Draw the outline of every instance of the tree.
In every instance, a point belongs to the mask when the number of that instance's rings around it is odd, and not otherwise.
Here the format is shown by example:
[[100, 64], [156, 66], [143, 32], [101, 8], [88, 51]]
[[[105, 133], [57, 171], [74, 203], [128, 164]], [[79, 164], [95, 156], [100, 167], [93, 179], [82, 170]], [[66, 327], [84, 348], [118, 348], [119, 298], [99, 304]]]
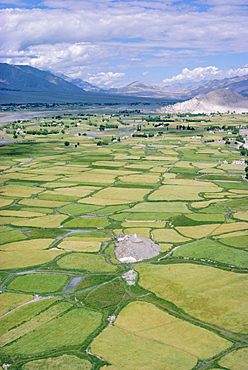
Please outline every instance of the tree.
[[246, 166], [245, 169], [245, 176], [248, 180], [248, 166]]
[[69, 146], [71, 144], [67, 141], [65, 141], [64, 144], [65, 146]]

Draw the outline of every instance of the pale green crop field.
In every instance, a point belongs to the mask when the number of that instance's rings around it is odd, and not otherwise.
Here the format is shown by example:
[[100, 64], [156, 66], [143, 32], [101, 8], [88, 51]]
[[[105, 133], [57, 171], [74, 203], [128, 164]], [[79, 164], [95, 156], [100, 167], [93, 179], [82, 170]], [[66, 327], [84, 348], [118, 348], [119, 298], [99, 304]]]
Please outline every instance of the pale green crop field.
[[[247, 115], [212, 115], [202, 122], [203, 116], [186, 117], [195, 130], [176, 130], [183, 117], [171, 115], [168, 130], [144, 120], [148, 115], [130, 107], [129, 116], [107, 107], [89, 109], [81, 106], [75, 111], [70, 107], [70, 112], [59, 110], [58, 115], [25, 121], [26, 128], [57, 127], [59, 133], [44, 135], [26, 135], [15, 140], [11, 137], [12, 123], [5, 123], [12, 143], [1, 147], [0, 224], [0, 365], [9, 364], [13, 370], [47, 369], [136, 370], [213, 370], [221, 367], [230, 370], [246, 370], [248, 339], [247, 315], [248, 229], [248, 184], [245, 178], [245, 166], [232, 163], [242, 157], [236, 145], [220, 142], [227, 132], [208, 133], [211, 126], [228, 126], [248, 128]], [[116, 237], [121, 234], [135, 234], [151, 239], [161, 247], [158, 256], [135, 263], [121, 263], [115, 256]], [[138, 123], [149, 137], [132, 137]], [[99, 126], [104, 123], [118, 125], [100, 132]], [[130, 283], [126, 273], [133, 275]], [[236, 133], [229, 136], [238, 138]]]

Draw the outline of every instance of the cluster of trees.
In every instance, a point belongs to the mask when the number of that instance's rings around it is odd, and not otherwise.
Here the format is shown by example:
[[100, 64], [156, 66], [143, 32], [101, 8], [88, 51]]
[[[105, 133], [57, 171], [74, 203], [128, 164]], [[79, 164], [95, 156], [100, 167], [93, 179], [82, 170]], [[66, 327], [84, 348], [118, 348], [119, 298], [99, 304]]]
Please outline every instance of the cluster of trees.
[[210, 122], [210, 119], [187, 119], [186, 117], [185, 121], [188, 122]]
[[[70, 144], [70, 142], [69, 141], [65, 141], [64, 144], [65, 146], [69, 146]], [[73, 144], [75, 145], [74, 146], [76, 147], [80, 145], [80, 143], [78, 142]]]
[[177, 131], [178, 130], [194, 130], [196, 129], [192, 126], [191, 126], [187, 125], [189, 126], [181, 125], [182, 124], [176, 126]]
[[[248, 156], [248, 149], [246, 148], [242, 145], [241, 147], [240, 145], [239, 151], [240, 149], [240, 154], [243, 156]], [[246, 162], [248, 162], [247, 160]]]
[[108, 142], [107, 141], [99, 140], [99, 142], [98, 140], [96, 144], [99, 146], [106, 145], [108, 145]]
[[152, 116], [148, 115], [148, 117], [142, 117], [142, 120], [148, 122], [174, 122], [174, 120], [169, 118], [172, 116], [169, 114], [168, 114], [162, 118], [160, 117], [162, 116]]
[[41, 129], [39, 130], [26, 130], [25, 132], [26, 134], [35, 135], [43, 135], [54, 134], [58, 134], [59, 132], [59, 130], [52, 130], [48, 131], [47, 129]]
[[99, 127], [100, 132], [101, 131], [104, 131], [105, 129], [106, 127], [106, 129], [111, 128], [109, 129], [114, 128], [118, 128], [118, 125], [116, 124], [104, 124], [106, 125], [101, 124]]
[[135, 133], [131, 135], [133, 136], [131, 137], [139, 137], [143, 138], [152, 137], [154, 136], [154, 133], [147, 133], [149, 134], [143, 133]]
[[203, 116], [207, 116], [207, 114], [205, 113], [194, 113], [196, 114], [192, 113], [178, 113], [177, 116], [180, 117], [188, 117]]
[[116, 140], [120, 142], [121, 141], [120, 137], [116, 138], [118, 137], [113, 137], [112, 135], [111, 141], [115, 141]]
[[[245, 141], [243, 137], [241, 136], [243, 135], [237, 135], [235, 138], [235, 144], [239, 143], [237, 142], [245, 143]], [[231, 144], [230, 137], [226, 137], [226, 136], [222, 138], [225, 142], [225, 144]], [[245, 147], [244, 149], [246, 150]], [[246, 154], [241, 154], [244, 155]]]
[[245, 176], [248, 180], [248, 166], [246, 166], [245, 169]]
[[121, 124], [125, 126], [128, 126], [130, 124], [127, 122], [125, 122], [120, 119], [116, 120]]
[[139, 114], [141, 112], [138, 108], [137, 110], [122, 110], [117, 113], [122, 114], [123, 114], [127, 116], [129, 116], [129, 114]]
[[157, 123], [159, 124], [153, 124], [154, 127], [160, 127], [162, 126], [168, 129], [166, 130], [168, 130], [169, 123], [163, 123], [161, 126], [161, 123]]

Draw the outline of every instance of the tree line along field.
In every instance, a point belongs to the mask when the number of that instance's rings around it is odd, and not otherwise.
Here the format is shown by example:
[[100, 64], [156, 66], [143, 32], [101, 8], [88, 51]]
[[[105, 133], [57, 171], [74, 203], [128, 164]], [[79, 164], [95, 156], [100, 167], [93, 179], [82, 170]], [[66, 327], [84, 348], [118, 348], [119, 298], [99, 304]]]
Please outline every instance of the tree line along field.
[[[87, 110], [75, 113], [59, 113], [52, 116], [3, 124], [0, 133], [1, 140], [9, 144], [1, 146], [0, 231], [1, 276], [0, 313], [0, 357], [3, 368], [18, 369], [130, 369], [211, 370], [216, 369], [245, 370], [248, 362], [247, 309], [248, 188], [245, 169], [247, 156], [241, 153], [239, 147], [245, 143], [245, 131], [248, 127], [247, 115], [166, 115], [144, 114], [132, 109], [119, 112], [91, 113]], [[117, 261], [114, 251], [118, 234], [137, 234], [151, 239], [161, 247], [160, 254], [152, 259], [130, 264]], [[136, 271], [136, 280], [130, 285], [124, 274], [131, 271]]]

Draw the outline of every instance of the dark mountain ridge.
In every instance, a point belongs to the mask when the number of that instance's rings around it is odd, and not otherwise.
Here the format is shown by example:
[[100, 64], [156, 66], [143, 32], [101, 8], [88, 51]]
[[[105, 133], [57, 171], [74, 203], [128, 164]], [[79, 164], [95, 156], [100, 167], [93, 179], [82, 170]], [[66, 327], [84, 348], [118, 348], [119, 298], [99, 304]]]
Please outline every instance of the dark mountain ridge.
[[61, 78], [56, 76], [49, 72], [39, 70], [39, 69], [25, 65], [10, 65], [6, 63], [0, 63], [0, 89], [10, 90], [25, 91], [38, 91], [75, 93], [84, 93], [84, 90], [73, 84], [64, 80]]

